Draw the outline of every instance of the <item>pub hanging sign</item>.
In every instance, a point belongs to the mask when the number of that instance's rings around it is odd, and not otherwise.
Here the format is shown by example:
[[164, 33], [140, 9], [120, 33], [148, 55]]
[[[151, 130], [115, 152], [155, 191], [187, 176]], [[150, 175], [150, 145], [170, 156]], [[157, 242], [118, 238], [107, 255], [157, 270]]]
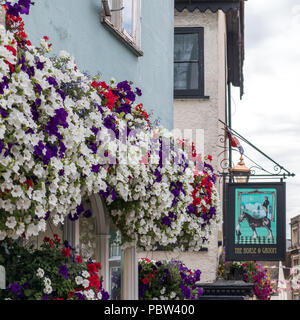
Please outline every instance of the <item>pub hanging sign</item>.
[[224, 217], [224, 242], [227, 261], [284, 261], [286, 250], [286, 235], [285, 230], [286, 212], [286, 192], [285, 194], [286, 186], [284, 182], [278, 183], [228, 183], [225, 187], [225, 197], [226, 201]]

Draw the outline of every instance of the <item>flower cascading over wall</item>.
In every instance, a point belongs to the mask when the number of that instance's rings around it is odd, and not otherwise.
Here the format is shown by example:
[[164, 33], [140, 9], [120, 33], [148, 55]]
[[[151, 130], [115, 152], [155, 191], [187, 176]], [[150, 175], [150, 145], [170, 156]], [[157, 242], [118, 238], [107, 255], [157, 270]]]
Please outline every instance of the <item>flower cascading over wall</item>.
[[170, 132], [163, 128], [152, 128], [148, 114], [136, 100], [141, 94], [140, 90], [127, 81], [106, 83], [79, 71], [72, 56], [63, 50], [58, 57], [48, 57], [51, 46], [47, 37], [42, 38], [40, 47], [32, 46], [26, 35], [20, 13], [29, 13], [30, 1], [20, 0], [14, 6], [6, 1], [7, 17], [7, 30], [0, 26], [0, 92], [1, 96], [0, 117], [0, 211], [0, 239], [9, 238], [29, 237], [45, 230], [47, 219], [51, 219], [55, 224], [62, 223], [67, 215], [74, 222], [80, 214], [90, 215], [82, 210], [81, 203], [93, 193], [98, 193], [108, 203], [112, 219], [121, 232], [124, 245], [134, 241], [143, 248], [152, 249], [159, 245], [198, 250], [207, 239], [211, 228], [218, 215], [217, 196], [212, 167], [192, 151], [174, 138]]
[[182, 231], [178, 240], [182, 249], [195, 251], [199, 249], [209, 242], [213, 227], [219, 223], [221, 219], [221, 215], [219, 202], [219, 198], [216, 186], [216, 176], [213, 167], [208, 163], [212, 161], [212, 157], [209, 155], [203, 159], [199, 153], [198, 155], [193, 142], [190, 146], [185, 140], [179, 142], [186, 148], [189, 148], [190, 156], [194, 163], [193, 179], [191, 183], [193, 190], [191, 194], [193, 201], [188, 205], [187, 210], [186, 218], [183, 224]]

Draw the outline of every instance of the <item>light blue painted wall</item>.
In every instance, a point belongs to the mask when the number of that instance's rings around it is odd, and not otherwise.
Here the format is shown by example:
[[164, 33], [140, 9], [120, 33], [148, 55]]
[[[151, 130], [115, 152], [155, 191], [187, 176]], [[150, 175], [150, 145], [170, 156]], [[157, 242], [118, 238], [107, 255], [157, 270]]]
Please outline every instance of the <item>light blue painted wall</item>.
[[25, 30], [28, 34], [31, 41], [34, 45], [38, 44], [40, 39], [45, 35], [49, 36], [50, 40], [53, 45], [53, 52], [57, 53], [61, 50], [65, 50], [75, 57], [76, 62], [81, 71], [87, 71], [93, 75], [100, 72], [103, 80], [107, 81], [113, 77], [118, 81], [129, 80], [133, 81], [134, 85], [142, 89], [143, 95], [138, 102], [143, 102], [145, 109], [149, 112], [153, 111], [152, 119], [161, 119], [160, 124], [169, 129], [173, 129], [173, 45], [174, 23], [174, 0], [142, 0], [142, 31], [141, 46], [144, 56], [138, 57], [134, 54], [101, 24], [99, 16], [101, 5], [101, 0], [35, 0], [35, 5], [31, 7], [30, 16], [23, 16], [25, 23]]

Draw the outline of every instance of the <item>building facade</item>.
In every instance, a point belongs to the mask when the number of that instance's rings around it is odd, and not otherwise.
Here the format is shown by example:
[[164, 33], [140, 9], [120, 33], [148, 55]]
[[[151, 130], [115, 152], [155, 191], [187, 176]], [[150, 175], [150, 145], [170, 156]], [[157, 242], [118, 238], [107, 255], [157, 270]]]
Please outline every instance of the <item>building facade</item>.
[[[210, 154], [213, 158], [212, 166], [219, 172], [220, 159], [219, 138], [225, 134], [219, 120], [228, 123], [229, 112], [228, 107], [228, 86], [233, 85], [243, 89], [242, 72], [243, 50], [243, 1], [175, 1], [175, 15], [173, 0], [153, 0], [149, 1], [133, 0], [86, 1], [72, 0], [72, 7], [69, 1], [45, 0], [34, 5], [29, 16], [25, 18], [26, 30], [35, 46], [44, 35], [49, 36], [55, 55], [64, 49], [75, 57], [78, 67], [92, 75], [99, 71], [103, 80], [108, 81], [113, 77], [117, 81], [130, 80], [143, 91], [142, 101], [146, 110], [167, 129], [177, 129], [181, 132], [191, 132], [197, 148], [203, 155]], [[180, 254], [163, 251], [148, 252], [142, 251], [137, 252], [134, 245], [122, 251], [115, 243], [119, 236], [110, 221], [108, 211], [98, 195], [90, 198], [84, 206], [94, 212], [90, 220], [79, 219], [74, 224], [67, 221], [62, 229], [51, 226], [46, 232], [50, 233], [57, 232], [81, 250], [82, 255], [86, 255], [101, 261], [105, 289], [109, 291], [113, 299], [138, 299], [138, 258], [146, 255], [150, 258], [161, 260], [179, 258], [190, 268], [199, 268], [202, 272], [201, 281], [211, 282], [215, 281], [217, 264], [221, 226], [211, 234], [210, 244], [200, 252], [184, 252]], [[46, 234], [41, 234], [35, 241], [38, 246]], [[222, 181], [219, 182], [219, 193], [222, 201]]]
[[[220, 164], [226, 157], [224, 150], [225, 145], [224, 126], [219, 120], [226, 124], [230, 124], [230, 86], [233, 85], [240, 88], [241, 96], [243, 95], [243, 62], [244, 56], [243, 47], [244, 27], [243, 23], [244, 7], [244, 1], [190, 1], [176, 0], [174, 22], [175, 31], [174, 54], [174, 128], [185, 138], [192, 138], [196, 145], [197, 150], [203, 155], [211, 155], [213, 159], [212, 165], [217, 174], [223, 171]], [[202, 272], [201, 282], [214, 282], [216, 278], [216, 271], [221, 247], [222, 235], [222, 224], [218, 224], [211, 235], [209, 244], [200, 252], [182, 254], [182, 259], [190, 268], [200, 268]], [[223, 180], [220, 176], [217, 183], [220, 198], [221, 212], [223, 199]]]
[[[299, 283], [300, 285], [300, 215], [296, 215], [298, 216], [292, 217], [290, 222], [291, 230], [291, 244], [289, 248], [288, 247], [288, 252], [290, 259], [290, 265], [293, 271], [294, 272], [290, 275], [291, 287], [292, 291], [291, 289], [290, 299], [293, 300], [300, 300]], [[298, 290], [293, 290], [293, 288], [298, 288]]]

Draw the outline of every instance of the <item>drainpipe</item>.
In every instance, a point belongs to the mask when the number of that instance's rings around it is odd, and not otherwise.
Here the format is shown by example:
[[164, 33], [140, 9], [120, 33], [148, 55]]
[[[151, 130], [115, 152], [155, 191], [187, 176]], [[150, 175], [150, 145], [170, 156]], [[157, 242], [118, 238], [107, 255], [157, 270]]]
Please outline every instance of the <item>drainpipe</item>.
[[[228, 122], [227, 124], [230, 129], [231, 129], [232, 123], [231, 104], [231, 84], [229, 80], [228, 83], [228, 119], [227, 117]], [[232, 165], [232, 151], [230, 141], [229, 142], [229, 166], [231, 169]], [[231, 181], [231, 175], [230, 177], [230, 183]]]

